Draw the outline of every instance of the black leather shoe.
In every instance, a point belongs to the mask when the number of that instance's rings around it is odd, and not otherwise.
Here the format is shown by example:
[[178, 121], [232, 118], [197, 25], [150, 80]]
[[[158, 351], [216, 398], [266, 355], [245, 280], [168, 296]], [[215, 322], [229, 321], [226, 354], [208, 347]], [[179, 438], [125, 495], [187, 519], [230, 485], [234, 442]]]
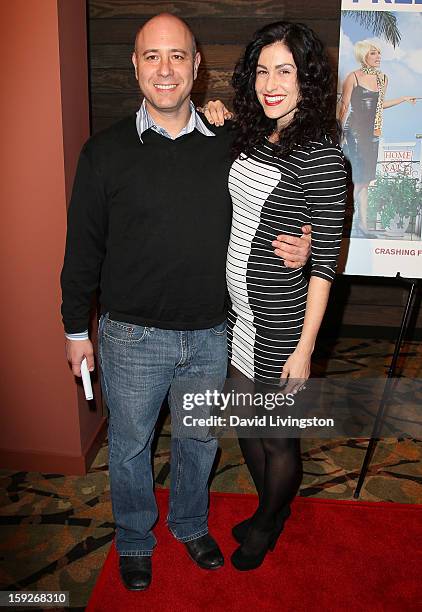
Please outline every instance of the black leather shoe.
[[[235, 540], [240, 544], [242, 544], [248, 532], [253, 516], [239, 523], [232, 528], [232, 534]], [[291, 513], [290, 505], [287, 505], [283, 507], [277, 519], [276, 525], [280, 530], [280, 534], [283, 530], [285, 521], [288, 519]]]
[[126, 589], [133, 591], [139, 591], [147, 589], [151, 583], [152, 575], [152, 569], [151, 556], [119, 556], [119, 568], [122, 581]]
[[202, 569], [216, 569], [224, 565], [224, 558], [217, 544], [210, 534], [207, 534], [199, 538], [184, 543], [186, 550], [193, 561]]

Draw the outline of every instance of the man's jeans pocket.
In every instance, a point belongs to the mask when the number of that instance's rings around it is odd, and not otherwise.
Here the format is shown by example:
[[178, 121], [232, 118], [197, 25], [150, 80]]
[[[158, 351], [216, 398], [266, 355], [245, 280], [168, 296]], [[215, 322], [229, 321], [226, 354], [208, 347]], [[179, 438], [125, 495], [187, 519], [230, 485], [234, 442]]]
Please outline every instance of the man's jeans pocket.
[[220, 324], [211, 328], [210, 328], [212, 333], [217, 336], [225, 336], [227, 331], [227, 319]]
[[139, 344], [146, 338], [151, 328], [143, 326], [112, 320], [106, 314], [103, 326], [103, 330], [104, 338], [111, 342], [121, 345], [124, 344]]

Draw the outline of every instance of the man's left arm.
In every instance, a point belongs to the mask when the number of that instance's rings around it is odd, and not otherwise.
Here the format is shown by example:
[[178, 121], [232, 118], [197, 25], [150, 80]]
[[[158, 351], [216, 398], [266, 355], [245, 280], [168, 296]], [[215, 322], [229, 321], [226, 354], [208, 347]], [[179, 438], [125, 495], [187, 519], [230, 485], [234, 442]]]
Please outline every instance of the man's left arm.
[[289, 268], [299, 268], [304, 266], [310, 257], [311, 251], [311, 225], [305, 225], [301, 228], [303, 233], [301, 237], [297, 237], [288, 235], [278, 235], [271, 245], [274, 247], [274, 253], [283, 260], [285, 266]]
[[[80, 155], [69, 207], [65, 254], [63, 268], [61, 273], [62, 301], [62, 313], [65, 332], [68, 338], [67, 347], [74, 347], [73, 353], [78, 352], [78, 359], [84, 355], [80, 350], [84, 343], [89, 342], [87, 332], [92, 299], [99, 285], [101, 267], [105, 256], [108, 219], [107, 205], [104, 192], [103, 182], [100, 178], [93, 162], [89, 142], [83, 148]], [[76, 368], [75, 374], [79, 375], [78, 365], [72, 357], [71, 362]], [[91, 358], [91, 351], [86, 356]]]

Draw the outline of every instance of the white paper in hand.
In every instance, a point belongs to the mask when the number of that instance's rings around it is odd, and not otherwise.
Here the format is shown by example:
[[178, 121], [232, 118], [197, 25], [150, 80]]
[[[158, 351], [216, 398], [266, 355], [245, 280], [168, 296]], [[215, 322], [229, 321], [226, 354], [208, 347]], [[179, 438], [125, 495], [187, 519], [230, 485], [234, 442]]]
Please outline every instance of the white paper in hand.
[[83, 385], [86, 399], [91, 401], [93, 398], [93, 393], [90, 375], [90, 373], [88, 369], [87, 362], [86, 358], [84, 358], [81, 363], [81, 372]]

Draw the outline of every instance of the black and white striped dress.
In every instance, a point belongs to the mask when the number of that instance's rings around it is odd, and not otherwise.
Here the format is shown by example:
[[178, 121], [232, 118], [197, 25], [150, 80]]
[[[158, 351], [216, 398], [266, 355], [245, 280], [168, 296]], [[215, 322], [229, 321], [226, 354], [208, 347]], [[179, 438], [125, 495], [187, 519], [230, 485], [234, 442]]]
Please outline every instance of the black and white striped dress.
[[233, 204], [233, 217], [226, 269], [227, 283], [232, 303], [228, 320], [229, 357], [232, 364], [250, 379], [271, 383], [279, 379], [285, 361], [294, 350], [301, 336], [307, 297], [307, 282], [301, 269], [288, 269], [273, 251], [272, 242], [279, 233], [302, 236], [301, 225], [312, 223], [312, 274], [331, 281], [334, 277], [341, 238], [346, 192], [346, 176], [343, 157], [340, 148], [328, 142], [312, 144], [311, 150], [297, 150], [284, 160], [274, 156], [272, 144], [267, 143], [255, 148], [251, 156], [245, 159], [241, 156], [232, 165], [229, 177], [229, 187]]

